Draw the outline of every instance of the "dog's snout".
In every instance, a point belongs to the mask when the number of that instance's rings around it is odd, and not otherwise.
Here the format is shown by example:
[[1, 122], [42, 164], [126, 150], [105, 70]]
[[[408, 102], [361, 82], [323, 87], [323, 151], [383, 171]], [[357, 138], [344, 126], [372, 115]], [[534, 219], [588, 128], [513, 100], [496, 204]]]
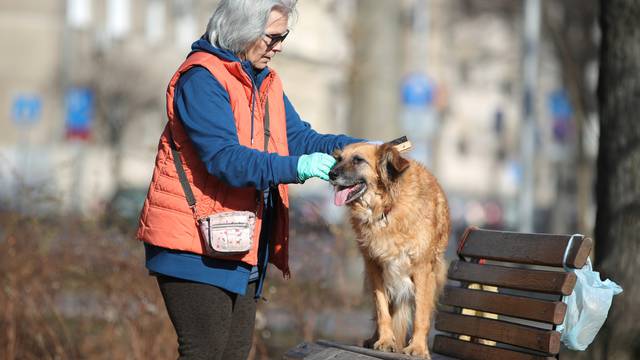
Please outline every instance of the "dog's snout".
[[338, 175], [336, 171], [335, 172], [335, 168], [331, 170], [330, 170], [328, 175], [330, 179], [331, 180], [335, 181], [337, 179]]

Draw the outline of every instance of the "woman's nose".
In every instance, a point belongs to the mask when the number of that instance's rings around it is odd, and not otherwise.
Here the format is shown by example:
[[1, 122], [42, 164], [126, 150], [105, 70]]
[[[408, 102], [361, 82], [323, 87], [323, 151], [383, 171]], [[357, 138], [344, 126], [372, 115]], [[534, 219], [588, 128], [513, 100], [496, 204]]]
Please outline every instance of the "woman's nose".
[[280, 41], [273, 46], [272, 50], [276, 52], [281, 52], [283, 47], [283, 43], [284, 42]]

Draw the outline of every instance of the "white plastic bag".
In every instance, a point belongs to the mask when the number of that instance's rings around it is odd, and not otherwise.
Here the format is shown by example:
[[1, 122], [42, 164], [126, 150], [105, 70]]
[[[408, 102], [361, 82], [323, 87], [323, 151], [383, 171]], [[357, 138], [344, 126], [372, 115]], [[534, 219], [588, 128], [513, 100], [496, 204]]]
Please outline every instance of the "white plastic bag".
[[564, 322], [556, 328], [561, 334], [561, 340], [569, 349], [583, 351], [591, 344], [607, 317], [613, 296], [620, 293], [624, 290], [613, 281], [609, 280], [601, 281], [599, 272], [593, 271], [590, 259], [588, 259], [583, 269], [573, 270], [577, 276], [577, 280], [575, 288], [571, 295], [563, 297], [563, 301], [567, 304], [567, 310]]

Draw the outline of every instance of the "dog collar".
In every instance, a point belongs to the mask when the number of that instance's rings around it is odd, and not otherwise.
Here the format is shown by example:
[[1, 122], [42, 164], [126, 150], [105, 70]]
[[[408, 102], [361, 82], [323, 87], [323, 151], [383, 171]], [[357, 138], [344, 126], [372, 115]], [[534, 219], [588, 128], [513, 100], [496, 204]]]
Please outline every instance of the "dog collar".
[[387, 213], [385, 212], [384, 211], [381, 217], [378, 221], [378, 222], [382, 222], [382, 227], [386, 227], [387, 226], [389, 222], [388, 223]]
[[381, 216], [378, 220], [378, 222], [382, 222], [382, 227], [386, 227], [389, 223], [388, 219], [388, 215], [392, 208], [392, 205], [389, 206], [384, 208]]

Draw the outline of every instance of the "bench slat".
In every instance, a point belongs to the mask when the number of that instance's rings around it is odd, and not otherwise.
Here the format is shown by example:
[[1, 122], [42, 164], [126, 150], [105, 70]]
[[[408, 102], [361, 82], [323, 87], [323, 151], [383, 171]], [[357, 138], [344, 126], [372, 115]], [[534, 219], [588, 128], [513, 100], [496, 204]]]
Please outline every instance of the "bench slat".
[[535, 291], [551, 294], [564, 295], [570, 295], [574, 288], [576, 283], [576, 275], [571, 272], [560, 272], [511, 268], [502, 266], [474, 264], [462, 261], [453, 261], [449, 268], [448, 278], [454, 280], [504, 287], [513, 289]]
[[[469, 228], [462, 239], [463, 243], [458, 253], [463, 256], [518, 263], [562, 267], [565, 250], [569, 242], [571, 235], [539, 234], [508, 232]], [[574, 268], [581, 268], [585, 264], [593, 243], [590, 238], [576, 236], [567, 257], [567, 266]]]
[[552, 354], [557, 354], [560, 349], [560, 333], [552, 330], [546, 330], [528, 326], [510, 323], [502, 321], [467, 315], [456, 314], [445, 312], [439, 312], [436, 317], [435, 324], [436, 329], [442, 331], [486, 339], [517, 346], [523, 347], [542, 352]]
[[435, 336], [433, 351], [445, 355], [467, 360], [485, 360], [489, 359], [510, 360], [554, 360], [556, 357], [548, 356], [539, 356], [480, 344], [461, 340], [446, 336], [440, 335]]
[[563, 321], [566, 309], [566, 304], [561, 301], [549, 301], [510, 295], [495, 293], [479, 290], [475, 290], [446, 286], [444, 293], [441, 299], [441, 303], [448, 305], [466, 308], [520, 318], [552, 324], [560, 325]]

